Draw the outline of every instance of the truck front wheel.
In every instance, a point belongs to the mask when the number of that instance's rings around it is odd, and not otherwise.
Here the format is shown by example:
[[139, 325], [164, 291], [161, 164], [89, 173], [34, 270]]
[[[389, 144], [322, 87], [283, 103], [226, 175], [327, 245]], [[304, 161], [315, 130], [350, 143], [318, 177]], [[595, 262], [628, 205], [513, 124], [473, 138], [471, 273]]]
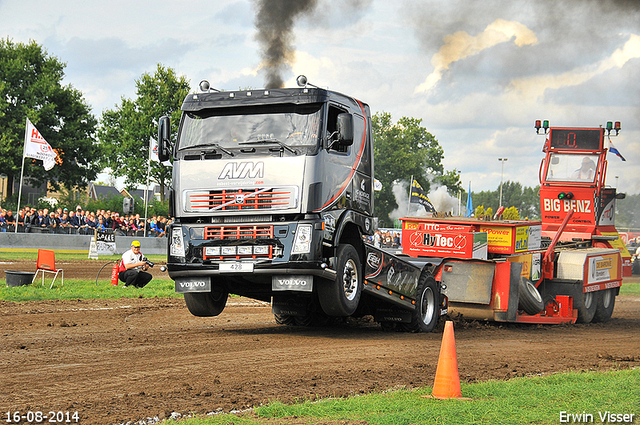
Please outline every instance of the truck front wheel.
[[596, 304], [596, 311], [593, 318], [593, 322], [604, 322], [608, 321], [611, 317], [614, 309], [615, 303], [615, 293], [616, 289], [612, 288], [606, 290], [598, 292], [598, 296]]
[[338, 247], [336, 259], [336, 271], [337, 275], [335, 281], [331, 282], [321, 282], [317, 285], [320, 304], [324, 312], [330, 316], [349, 316], [355, 312], [358, 306], [362, 292], [363, 282], [363, 277], [360, 259], [356, 250], [352, 245], [346, 244], [342, 244]]
[[597, 306], [597, 302], [598, 294], [594, 292], [583, 293], [582, 299], [582, 303], [577, 306], [578, 312], [577, 323], [590, 323], [593, 319], [596, 312]]
[[185, 293], [184, 296], [187, 307], [192, 315], [200, 317], [211, 317], [219, 315], [225, 308], [228, 296], [228, 291], [220, 287], [214, 286], [211, 292], [193, 293]]
[[433, 276], [425, 274], [420, 277], [417, 294], [415, 309], [412, 314], [411, 323], [403, 323], [399, 325], [406, 331], [411, 332], [430, 332], [434, 329], [438, 322], [439, 316], [439, 295], [438, 286]]

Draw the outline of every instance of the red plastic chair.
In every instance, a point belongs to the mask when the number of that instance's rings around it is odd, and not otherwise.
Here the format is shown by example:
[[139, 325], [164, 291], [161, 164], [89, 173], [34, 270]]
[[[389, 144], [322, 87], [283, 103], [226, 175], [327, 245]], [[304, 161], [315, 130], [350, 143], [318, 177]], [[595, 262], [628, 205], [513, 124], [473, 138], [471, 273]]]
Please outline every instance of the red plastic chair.
[[62, 269], [56, 269], [55, 264], [55, 252], [51, 250], [39, 249], [38, 251], [37, 264], [37, 268], [32, 283], [35, 282], [38, 272], [42, 272], [42, 286], [44, 286], [45, 273], [54, 273], [54, 276], [50, 286], [50, 290], [51, 289], [58, 275], [61, 274], [61, 278], [62, 286], [64, 285], [64, 273]]

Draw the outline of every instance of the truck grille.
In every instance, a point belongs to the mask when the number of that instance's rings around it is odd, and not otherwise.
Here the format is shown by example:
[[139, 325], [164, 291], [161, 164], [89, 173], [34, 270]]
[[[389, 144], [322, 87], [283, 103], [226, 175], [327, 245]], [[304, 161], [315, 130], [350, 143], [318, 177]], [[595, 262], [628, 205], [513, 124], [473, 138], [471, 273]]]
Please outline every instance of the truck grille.
[[[232, 225], [228, 226], [213, 226], [205, 228], [204, 240], [228, 241], [268, 239], [273, 239], [274, 232], [272, 225]], [[273, 246], [269, 244], [257, 244], [254, 242], [245, 244], [223, 245], [204, 248], [203, 255], [204, 260], [212, 259], [217, 260], [242, 259], [273, 258]], [[206, 251], [210, 252], [209, 256]]]
[[188, 191], [186, 198], [186, 207], [187, 211], [197, 212], [210, 211], [233, 211], [278, 210], [294, 208], [297, 206], [297, 187], [293, 186], [288, 187], [244, 189], [229, 189], [202, 191]]
[[206, 227], [205, 231], [204, 240], [210, 240], [212, 239], [217, 240], [242, 239], [265, 239], [263, 238], [272, 239], [273, 237], [273, 226], [269, 225], [231, 225], [227, 226]]

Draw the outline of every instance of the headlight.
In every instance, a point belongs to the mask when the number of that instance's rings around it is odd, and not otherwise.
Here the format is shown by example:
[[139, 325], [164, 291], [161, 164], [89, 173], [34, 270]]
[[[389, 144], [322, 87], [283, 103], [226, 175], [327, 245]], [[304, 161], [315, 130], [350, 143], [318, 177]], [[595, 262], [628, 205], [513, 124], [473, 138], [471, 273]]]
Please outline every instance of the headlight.
[[268, 255], [269, 253], [269, 246], [254, 246], [253, 249], [253, 253], [256, 255]]
[[171, 235], [170, 252], [170, 256], [181, 257], [185, 257], [185, 252], [183, 236], [182, 231], [182, 227], [173, 227]]
[[239, 256], [240, 255], [252, 255], [252, 247], [250, 246], [239, 246], [237, 250]]
[[312, 230], [312, 225], [308, 224], [301, 224], [297, 226], [297, 228], [293, 246], [291, 253], [294, 254], [298, 254], [309, 253], [311, 248]]
[[205, 256], [209, 257], [210, 256], [220, 256], [220, 247], [218, 246], [214, 247], [205, 247]]
[[236, 247], [234, 246], [223, 246], [222, 249], [222, 255], [236, 255]]

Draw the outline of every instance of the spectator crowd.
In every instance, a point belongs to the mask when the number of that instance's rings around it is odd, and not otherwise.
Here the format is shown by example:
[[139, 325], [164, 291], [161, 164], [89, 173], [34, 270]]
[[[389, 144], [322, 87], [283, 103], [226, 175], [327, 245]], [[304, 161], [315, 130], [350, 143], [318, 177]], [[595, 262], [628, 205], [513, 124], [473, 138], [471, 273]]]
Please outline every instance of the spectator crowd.
[[401, 231], [398, 229], [379, 229], [375, 231], [374, 236], [368, 236], [365, 241], [379, 248], [399, 248], [401, 245]]
[[139, 214], [126, 215], [108, 210], [84, 211], [81, 206], [77, 206], [76, 211], [70, 211], [66, 208], [58, 208], [51, 212], [47, 208], [39, 209], [24, 206], [16, 215], [10, 210], [5, 210], [0, 206], [0, 232], [14, 232], [17, 225], [17, 232], [28, 233], [43, 233], [93, 235], [96, 230], [100, 232], [111, 232], [123, 236], [145, 236], [145, 230], [148, 237], [166, 237], [166, 228], [173, 221], [162, 216], [154, 216], [147, 218], [146, 222]]

